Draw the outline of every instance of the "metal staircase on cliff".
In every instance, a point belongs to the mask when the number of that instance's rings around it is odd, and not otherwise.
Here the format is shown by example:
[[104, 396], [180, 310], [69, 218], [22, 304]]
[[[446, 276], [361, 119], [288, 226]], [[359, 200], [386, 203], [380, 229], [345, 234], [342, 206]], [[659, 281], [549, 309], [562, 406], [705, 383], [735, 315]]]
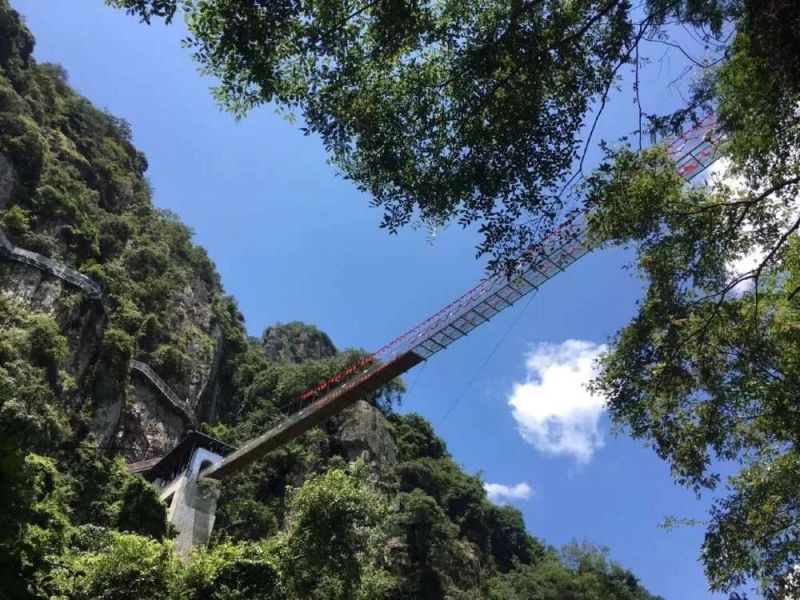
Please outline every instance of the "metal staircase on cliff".
[[102, 299], [102, 289], [100, 285], [81, 273], [59, 262], [32, 251], [17, 247], [9, 240], [4, 232], [0, 228], [0, 255], [8, 260], [27, 265], [48, 273], [64, 281], [85, 291], [93, 298]]
[[135, 360], [131, 361], [131, 370], [139, 373], [152, 385], [158, 390], [166, 401], [182, 418], [187, 428], [197, 428], [199, 424], [187, 404], [163, 381], [158, 374], [145, 363]]
[[[80, 272], [67, 266], [60, 262], [32, 251], [16, 246], [9, 240], [4, 231], [0, 227], [0, 257], [38, 269], [83, 290], [92, 298], [98, 301], [103, 311], [107, 313], [106, 309], [103, 303], [103, 293], [102, 288], [99, 284]], [[187, 402], [183, 401], [148, 365], [140, 361], [131, 361], [131, 371], [139, 373], [161, 393], [159, 397], [166, 401], [168, 406], [180, 416], [187, 428], [191, 429], [196, 428], [199, 424]]]

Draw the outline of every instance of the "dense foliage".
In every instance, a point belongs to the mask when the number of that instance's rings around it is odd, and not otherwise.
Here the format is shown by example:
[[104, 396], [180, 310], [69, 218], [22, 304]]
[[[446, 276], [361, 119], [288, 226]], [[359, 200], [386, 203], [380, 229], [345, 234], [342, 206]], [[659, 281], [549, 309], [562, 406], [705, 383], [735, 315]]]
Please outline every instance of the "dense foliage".
[[[61, 68], [32, 62], [33, 39], [5, 0], [0, 0], [0, 183], [0, 222], [14, 242], [80, 269], [104, 285], [104, 309], [81, 292], [43, 278], [49, 299], [33, 301], [19, 292], [30, 269], [0, 262], [0, 598], [112, 599], [445, 598], [607, 598], [651, 600], [631, 573], [609, 562], [602, 550], [578, 546], [559, 553], [528, 534], [518, 510], [489, 503], [479, 478], [463, 473], [424, 418], [394, 413], [404, 387], [397, 381], [367, 400], [390, 453], [361, 460], [348, 459], [339, 434], [347, 418], [332, 419], [223, 485], [213, 543], [183, 563], [174, 554], [165, 508], [152, 485], [126, 472], [124, 433], [107, 447], [98, 447], [96, 421], [114, 402], [137, 403], [128, 379], [131, 359], [144, 359], [178, 387], [203, 365], [190, 348], [219, 352], [219, 404], [206, 431], [234, 444], [262, 431], [293, 406], [301, 391], [363, 356], [360, 351], [338, 352], [324, 333], [298, 323], [267, 329], [262, 339], [247, 338], [235, 304], [223, 294], [212, 264], [175, 217], [153, 208], [144, 172], [147, 162], [132, 146], [126, 123], [96, 109], [70, 89]], [[209, 309], [209, 327], [199, 328], [186, 316]]]
[[[95, 108], [67, 86], [65, 73], [57, 66], [36, 64], [30, 59], [34, 40], [5, 1], [0, 6], [0, 224], [15, 244], [58, 259], [85, 272], [104, 286], [103, 307], [80, 290], [64, 287], [38, 303], [28, 304], [18, 282], [24, 274], [9, 263], [0, 264], [0, 508], [0, 597], [38, 597], [52, 593], [54, 570], [64, 562], [80, 565], [79, 570], [106, 569], [111, 566], [81, 556], [70, 563], [74, 544], [80, 548], [84, 524], [162, 539], [167, 537], [166, 510], [152, 486], [128, 475], [124, 463], [89, 434], [96, 414], [130, 400], [129, 367], [132, 357], [144, 358], [175, 381], [196, 367], [183, 359], [182, 348], [210, 343], [206, 332], [187, 327], [181, 295], [188, 284], [207, 288], [214, 321], [225, 330], [231, 349], [245, 338], [234, 304], [222, 294], [218, 277], [204, 251], [191, 244], [189, 230], [170, 215], [153, 208], [144, 172], [147, 161], [132, 145], [127, 124]], [[103, 597], [99, 590], [89, 590], [84, 597]]]
[[[651, 114], [641, 104], [639, 68], [669, 52], [677, 65], [697, 66], [701, 77], [712, 77], [713, 67], [727, 60], [731, 28], [750, 19], [766, 34], [780, 19], [762, 18], [759, 0], [649, 0], [640, 4], [625, 0], [387, 0], [294, 2], [263, 0], [107, 0], [148, 22], [157, 17], [169, 20], [182, 11], [190, 32], [186, 41], [203, 70], [220, 81], [214, 93], [222, 105], [238, 115], [268, 102], [304, 119], [304, 131], [319, 135], [337, 165], [384, 210], [383, 226], [393, 232], [410, 223], [476, 225], [484, 236], [478, 253], [490, 253], [497, 268], [538, 241], [576, 206], [564, 192], [586, 158], [585, 137], [615, 93], [623, 73], [634, 72], [626, 89], [639, 108], [638, 133], [670, 130], [708, 106], [709, 96], [697, 93], [687, 107], [672, 115]], [[686, 30], [699, 41], [685, 50]], [[791, 51], [783, 50], [784, 63], [791, 63]], [[664, 77], [654, 84], [666, 87], [672, 84]]]
[[799, 414], [800, 249], [798, 199], [800, 192], [800, 113], [800, 75], [797, 69], [797, 51], [800, 46], [800, 7], [794, 2], [775, 1], [766, 9], [746, 12], [733, 40], [729, 59], [700, 91], [715, 99], [726, 136], [721, 151], [727, 157], [714, 184], [685, 189], [666, 156], [656, 149], [638, 153], [626, 148], [610, 154], [586, 185], [588, 201], [596, 207], [595, 234], [613, 244], [636, 244], [638, 269], [647, 286], [636, 317], [616, 337], [594, 387], [607, 396], [615, 421], [653, 447], [671, 465], [676, 481], [699, 492], [719, 487], [721, 470], [733, 471], [709, 516], [702, 556], [712, 588], [737, 594], [753, 580], [768, 599], [795, 596], [800, 588], [796, 565], [800, 560], [800, 492], [796, 486], [800, 473], [798, 448]]

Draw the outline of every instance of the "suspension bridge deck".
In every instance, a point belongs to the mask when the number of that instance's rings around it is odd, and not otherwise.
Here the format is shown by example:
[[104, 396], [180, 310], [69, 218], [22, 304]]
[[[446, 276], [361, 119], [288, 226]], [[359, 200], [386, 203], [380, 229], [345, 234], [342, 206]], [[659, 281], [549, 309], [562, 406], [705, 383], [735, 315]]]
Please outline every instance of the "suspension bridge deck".
[[[308, 404], [265, 433], [251, 440], [221, 461], [203, 470], [199, 476], [222, 479], [246, 467], [270, 451], [276, 449], [400, 375], [447, 347], [539, 287], [593, 249], [594, 244], [589, 235], [589, 212], [584, 210], [520, 257], [518, 270], [512, 273], [503, 273], [487, 278], [434, 315], [373, 353], [301, 395], [300, 401]], [[679, 174], [688, 182], [714, 162], [720, 137], [713, 114], [667, 145], [667, 152], [675, 163]]]

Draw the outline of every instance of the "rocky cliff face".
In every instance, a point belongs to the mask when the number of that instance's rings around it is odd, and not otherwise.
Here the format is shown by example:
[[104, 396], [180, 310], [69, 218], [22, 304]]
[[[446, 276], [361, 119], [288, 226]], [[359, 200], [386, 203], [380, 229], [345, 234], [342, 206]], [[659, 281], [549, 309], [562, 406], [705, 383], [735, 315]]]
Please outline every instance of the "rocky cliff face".
[[215, 320], [211, 304], [212, 293], [201, 279], [196, 278], [186, 284], [178, 298], [179, 311], [183, 316], [176, 325], [180, 338], [187, 340], [185, 350], [190, 359], [192, 368], [183, 380], [175, 380], [175, 390], [186, 397], [198, 418], [205, 418], [215, 404], [215, 382], [222, 357], [223, 341], [222, 329]]
[[364, 401], [359, 401], [343, 413], [339, 426], [334, 438], [339, 444], [341, 453], [347, 460], [352, 461], [362, 457], [374, 464], [385, 466], [393, 465], [397, 462], [398, 448], [387, 426], [384, 418], [380, 411]]
[[262, 339], [265, 357], [272, 362], [286, 362], [299, 363], [306, 360], [327, 358], [336, 354], [337, 350], [328, 335], [313, 326], [300, 322], [293, 322], [285, 324], [279, 324], [265, 329]]
[[[192, 245], [190, 232], [171, 214], [153, 208], [145, 176], [146, 160], [131, 144], [128, 124], [96, 109], [67, 86], [65, 73], [57, 66], [36, 64], [32, 59], [33, 38], [13, 11], [0, 6], [0, 226], [13, 244], [55, 260], [89, 277], [104, 289], [101, 301], [93, 300], [84, 291], [41, 269], [5, 259], [0, 260], [0, 296], [32, 314], [53, 316], [70, 350], [59, 366], [75, 381], [76, 391], [56, 390], [74, 420], [85, 421], [85, 428], [101, 446], [119, 449], [127, 459], [141, 459], [164, 453], [184, 435], [185, 422], [163, 399], [156, 386], [130, 375], [130, 360], [145, 361], [188, 407], [197, 422], [231, 408], [235, 402], [221, 373], [226, 344], [235, 346], [245, 338], [241, 318], [232, 301], [223, 294], [216, 271], [203, 250]], [[66, 400], [74, 392], [81, 401]]]
[[166, 405], [158, 392], [140, 376], [134, 374], [132, 378], [133, 402], [120, 413], [114, 427], [106, 430], [114, 432], [113, 445], [119, 448], [129, 462], [133, 462], [163, 455], [170, 451], [183, 436], [185, 428], [182, 418]]
[[[381, 465], [386, 466], [397, 463], [397, 448], [381, 411], [364, 400], [357, 402], [335, 419], [335, 423], [332, 427], [332, 437], [333, 451], [349, 461], [363, 458], [375, 466]], [[261, 342], [265, 359], [271, 363], [283, 363], [300, 364], [306, 361], [317, 361], [335, 356], [338, 351], [329, 336], [314, 326], [299, 322], [293, 322], [269, 327], [264, 331]]]
[[21, 264], [3, 260], [0, 264], [0, 287], [4, 294], [18, 302], [25, 303], [35, 310], [55, 314], [58, 308], [57, 303], [66, 285], [63, 281], [40, 270]]
[[98, 303], [71, 289], [60, 279], [28, 266], [6, 261], [0, 261], [0, 292], [11, 301], [34, 312], [47, 314], [53, 316], [68, 339], [68, 356], [65, 362], [66, 369], [79, 381], [85, 379], [93, 360], [97, 354], [106, 322], [105, 312]]
[[[192, 245], [189, 231], [171, 214], [153, 208], [144, 174], [147, 160], [131, 145], [128, 124], [96, 109], [67, 86], [65, 73], [57, 66], [36, 64], [32, 59], [33, 39], [13, 11], [3, 10], [0, 21], [0, 226], [13, 244], [51, 258], [91, 278], [104, 289], [99, 303], [64, 281], [29, 265], [0, 261], [0, 294], [36, 313], [53, 315], [68, 341], [69, 355], [61, 366], [76, 380], [82, 401], [72, 409], [100, 445], [121, 451], [127, 459], [137, 460], [163, 454], [183, 436], [186, 422], [167, 404], [153, 382], [130, 373], [130, 360], [142, 361], [188, 408], [196, 422], [224, 417], [238, 409], [232, 381], [235, 360], [230, 357], [244, 348], [244, 326], [233, 302], [223, 294], [218, 277], [203, 250]], [[314, 327], [291, 322], [266, 329], [261, 344], [266, 362], [293, 364], [333, 357], [338, 352], [328, 336]], [[376, 419], [369, 420], [369, 407], [361, 407], [342, 432], [342, 444], [353, 457], [365, 449], [376, 456], [392, 454]], [[360, 450], [354, 436], [358, 419], [367, 419], [359, 428], [378, 436]]]
[[[236, 410], [238, 398], [232, 386], [234, 355], [246, 346], [242, 319], [231, 300], [223, 295], [218, 276], [203, 250], [192, 245], [189, 232], [173, 215], [154, 209], [143, 173], [147, 163], [131, 144], [127, 124], [95, 109], [68, 87], [63, 71], [51, 65], [37, 65], [31, 58], [32, 38], [16, 31], [16, 41], [0, 48], [0, 215], [0, 226], [13, 244], [52, 259], [85, 275], [104, 289], [101, 300], [94, 300], [84, 291], [41, 269], [9, 260], [0, 260], [0, 294], [32, 313], [52, 315], [67, 340], [69, 353], [60, 366], [75, 380], [80, 401], [71, 403], [72, 418], [85, 421], [83, 428], [99, 445], [134, 461], [165, 454], [186, 433], [186, 419], [169, 404], [152, 380], [130, 372], [131, 360], [143, 361], [191, 413], [191, 421], [214, 420]], [[266, 364], [298, 364], [335, 357], [338, 351], [328, 336], [313, 326], [297, 322], [267, 328], [260, 344]], [[393, 462], [397, 453], [380, 414], [367, 403], [360, 403], [345, 416], [334, 441], [349, 460], [365, 454], [373, 462]], [[8, 15], [0, 15], [0, 29], [8, 30]]]
[[[31, 313], [52, 315], [70, 348], [60, 367], [76, 381], [78, 402], [57, 391], [74, 419], [85, 423], [77, 429], [91, 436], [101, 446], [134, 462], [164, 454], [184, 436], [187, 421], [165, 398], [154, 382], [130, 369], [132, 359], [145, 363], [191, 413], [191, 421], [215, 420], [238, 411], [239, 392], [234, 392], [235, 355], [246, 347], [243, 324], [233, 302], [224, 296], [219, 279], [203, 250], [192, 245], [189, 231], [172, 215], [153, 207], [144, 174], [147, 160], [130, 144], [130, 131], [126, 123], [98, 110], [68, 87], [63, 71], [52, 65], [37, 65], [32, 59], [33, 39], [11, 11], [0, 14], [0, 178], [0, 226], [14, 245], [39, 253], [89, 277], [104, 289], [101, 301], [92, 300], [84, 291], [40, 269], [16, 262], [0, 261], [0, 294]], [[375, 463], [393, 463], [397, 452], [380, 413], [366, 403], [360, 403], [339, 420], [332, 444], [350, 461], [363, 455]], [[268, 327], [260, 341], [266, 368], [271, 364], [297, 365], [336, 357], [338, 351], [328, 336], [315, 327], [296, 322]]]
[[0, 153], [0, 209], [7, 207], [10, 202], [12, 193], [16, 183], [16, 175], [12, 165], [8, 159], [4, 155]]
[[[78, 382], [85, 381], [95, 367], [108, 320], [106, 310], [101, 301], [87, 297], [85, 293], [59, 278], [34, 267], [6, 260], [0, 262], [0, 295], [33, 313], [46, 314], [54, 317], [68, 342], [69, 354], [63, 366]], [[166, 453], [181, 439], [187, 429], [183, 418], [164, 401], [161, 392], [143, 377], [133, 375], [126, 394], [119, 393], [95, 399], [90, 430], [101, 446], [118, 448], [128, 460], [138, 460]], [[184, 349], [190, 366], [186, 377], [173, 376], [169, 378], [174, 389], [184, 399], [199, 422], [213, 407], [220, 389], [216, 379], [222, 356], [223, 341], [221, 327], [214, 321], [207, 290], [187, 285], [178, 299], [182, 317], [175, 320], [175, 327], [189, 342]]]

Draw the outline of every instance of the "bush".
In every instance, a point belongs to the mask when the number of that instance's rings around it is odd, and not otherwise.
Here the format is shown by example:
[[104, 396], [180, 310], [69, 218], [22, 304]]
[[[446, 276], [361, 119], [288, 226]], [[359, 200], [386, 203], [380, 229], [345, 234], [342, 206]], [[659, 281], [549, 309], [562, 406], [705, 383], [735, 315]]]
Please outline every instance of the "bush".
[[54, 597], [59, 599], [82, 600], [172, 600], [181, 596], [183, 585], [180, 565], [170, 542], [161, 542], [133, 534], [114, 534], [110, 544], [94, 552], [71, 552], [65, 556], [63, 565], [56, 570], [53, 576]]
[[106, 331], [103, 338], [101, 350], [101, 360], [103, 364], [123, 376], [127, 377], [130, 361], [133, 355], [135, 345], [133, 337], [121, 330], [110, 326]]
[[139, 476], [130, 477], [124, 487], [117, 517], [117, 526], [119, 530], [148, 536], [160, 541], [166, 536], [168, 530], [167, 513], [167, 507], [161, 500], [155, 487]]
[[234, 544], [224, 543], [211, 550], [201, 549], [194, 554], [186, 575], [186, 587], [189, 600], [275, 600], [285, 598], [277, 559], [265, 544], [245, 543]]
[[368, 470], [360, 460], [350, 470], [332, 469], [323, 474], [310, 477], [290, 498], [289, 531], [283, 543], [282, 556], [286, 563], [287, 585], [296, 598], [348, 599], [363, 597], [362, 591], [366, 585], [374, 591], [379, 586], [383, 590], [378, 597], [382, 597], [394, 584], [393, 578], [381, 568], [383, 546], [387, 537], [388, 505], [385, 499], [367, 485]]
[[67, 343], [58, 326], [50, 316], [37, 314], [29, 317], [27, 338], [32, 362], [38, 366], [49, 368], [56, 368], [59, 361], [67, 355]]
[[25, 235], [30, 229], [30, 216], [29, 212], [18, 205], [12, 205], [3, 216], [3, 225], [10, 233], [18, 235]]
[[0, 504], [3, 508], [0, 514], [0, 597], [27, 597], [30, 591], [38, 592], [52, 565], [52, 557], [57, 556], [62, 552], [71, 529], [68, 510], [70, 491], [65, 478], [59, 473], [51, 459], [33, 453], [23, 457], [9, 453], [0, 457]]
[[21, 183], [28, 196], [33, 193], [42, 173], [46, 143], [40, 134], [35, 124], [23, 116], [6, 113], [0, 113], [0, 151], [7, 155], [14, 167]]

